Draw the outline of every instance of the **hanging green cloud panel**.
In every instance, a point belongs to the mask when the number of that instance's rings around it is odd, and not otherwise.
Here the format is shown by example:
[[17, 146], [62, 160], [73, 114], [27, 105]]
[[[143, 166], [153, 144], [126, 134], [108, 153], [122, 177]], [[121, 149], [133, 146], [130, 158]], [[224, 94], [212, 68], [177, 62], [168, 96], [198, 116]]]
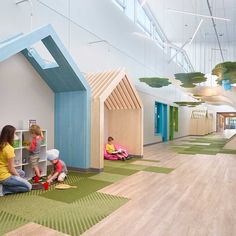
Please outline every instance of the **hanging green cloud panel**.
[[212, 75], [216, 75], [218, 77], [217, 82], [218, 84], [222, 85], [222, 81], [229, 81], [230, 84], [232, 84], [236, 83], [236, 62], [232, 62], [228, 61], [228, 62], [221, 63], [216, 65], [214, 69], [212, 71]]
[[199, 102], [176, 102], [174, 103], [180, 106], [186, 106], [193, 107], [203, 104], [201, 103], [205, 103], [201, 101]]
[[168, 78], [151, 77], [145, 77], [147, 78], [142, 78], [138, 79], [141, 81], [139, 82], [143, 82], [147, 84], [151, 87], [156, 88], [160, 88], [165, 86], [169, 86], [167, 85], [171, 84], [171, 81], [170, 83]]
[[203, 73], [199, 72], [192, 72], [190, 73], [179, 73], [175, 74], [175, 79], [181, 81], [181, 86], [185, 88], [192, 88], [196, 86], [196, 84], [201, 83], [206, 81], [207, 79]]

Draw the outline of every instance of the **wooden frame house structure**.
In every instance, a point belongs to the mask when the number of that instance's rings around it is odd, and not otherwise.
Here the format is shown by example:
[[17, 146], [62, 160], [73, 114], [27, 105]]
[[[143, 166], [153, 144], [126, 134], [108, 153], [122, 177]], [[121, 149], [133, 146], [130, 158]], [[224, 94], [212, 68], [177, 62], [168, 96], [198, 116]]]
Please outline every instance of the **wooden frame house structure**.
[[124, 69], [121, 69], [99, 73], [87, 74], [86, 78], [90, 85], [92, 91], [91, 112], [91, 168], [102, 170], [104, 163], [104, 145], [107, 141], [108, 136], [112, 136], [115, 142], [127, 148], [128, 152], [132, 155], [141, 156], [143, 155], [143, 105], [135, 88], [127, 76]]

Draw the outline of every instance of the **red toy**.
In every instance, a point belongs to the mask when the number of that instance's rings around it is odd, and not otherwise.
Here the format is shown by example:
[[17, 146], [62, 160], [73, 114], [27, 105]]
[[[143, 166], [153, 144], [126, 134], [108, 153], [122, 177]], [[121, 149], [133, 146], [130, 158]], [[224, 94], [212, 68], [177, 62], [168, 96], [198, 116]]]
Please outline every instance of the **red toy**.
[[48, 190], [49, 186], [49, 184], [50, 183], [46, 182], [42, 185], [44, 186], [44, 190]]
[[34, 178], [33, 178], [35, 183], [38, 183], [40, 178], [38, 176], [34, 176]]

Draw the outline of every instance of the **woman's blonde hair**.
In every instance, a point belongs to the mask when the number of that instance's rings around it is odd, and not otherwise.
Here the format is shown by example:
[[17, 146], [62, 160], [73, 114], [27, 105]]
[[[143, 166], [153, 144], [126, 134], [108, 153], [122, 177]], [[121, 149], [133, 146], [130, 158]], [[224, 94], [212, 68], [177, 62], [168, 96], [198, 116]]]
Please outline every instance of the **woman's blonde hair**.
[[37, 125], [32, 125], [29, 130], [31, 134], [41, 135], [41, 128]]

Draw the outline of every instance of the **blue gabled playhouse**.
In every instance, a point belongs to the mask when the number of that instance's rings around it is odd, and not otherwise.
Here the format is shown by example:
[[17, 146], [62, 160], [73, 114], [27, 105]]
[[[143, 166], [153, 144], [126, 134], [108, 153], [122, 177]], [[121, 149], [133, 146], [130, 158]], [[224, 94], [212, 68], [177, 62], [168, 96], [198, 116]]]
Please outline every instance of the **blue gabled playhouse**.
[[[89, 85], [80, 72], [77, 66], [63, 45], [50, 24], [27, 34], [22, 34], [5, 41], [0, 44], [0, 62], [1, 62], [18, 53], [22, 53], [35, 70], [51, 89], [55, 94], [54, 98], [55, 102], [54, 116], [55, 122], [55, 148], [59, 149], [62, 156], [68, 166], [75, 168], [88, 169], [90, 164], [90, 100], [91, 94]], [[32, 47], [34, 44], [41, 41], [54, 59], [55, 63], [46, 63]]]

